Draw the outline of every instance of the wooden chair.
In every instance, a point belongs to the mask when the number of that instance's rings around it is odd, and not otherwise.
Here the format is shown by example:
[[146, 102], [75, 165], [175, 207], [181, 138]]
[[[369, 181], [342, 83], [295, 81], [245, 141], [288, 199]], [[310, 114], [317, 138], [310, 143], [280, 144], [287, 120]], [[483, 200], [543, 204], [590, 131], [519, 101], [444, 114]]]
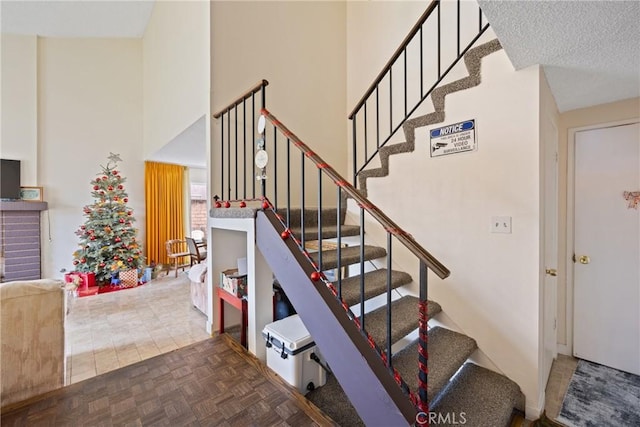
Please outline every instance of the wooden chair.
[[194, 264], [198, 264], [202, 261], [206, 259], [207, 255], [206, 247], [206, 242], [197, 242], [195, 239], [187, 237], [186, 240], [189, 252], [190, 258], [190, 268]]
[[186, 263], [180, 265], [180, 259], [186, 257], [190, 257], [190, 253], [186, 249], [185, 241], [180, 239], [173, 239], [175, 240], [170, 240], [165, 243], [168, 258], [175, 269], [175, 277], [179, 276], [178, 275], [178, 270], [180, 267], [184, 271]]

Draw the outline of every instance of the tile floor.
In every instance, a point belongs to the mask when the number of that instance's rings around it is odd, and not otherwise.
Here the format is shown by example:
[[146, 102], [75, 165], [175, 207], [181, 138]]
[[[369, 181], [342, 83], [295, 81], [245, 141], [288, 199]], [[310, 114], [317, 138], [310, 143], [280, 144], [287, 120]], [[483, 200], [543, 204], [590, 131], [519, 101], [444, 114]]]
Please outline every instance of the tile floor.
[[66, 352], [67, 356], [66, 379], [67, 384], [72, 384], [199, 341], [210, 337], [206, 330], [206, 316], [192, 306], [190, 299], [190, 283], [186, 273], [180, 273], [177, 279], [172, 275], [163, 277], [136, 288], [93, 296], [71, 299], [68, 305], [69, 310], [66, 321]]

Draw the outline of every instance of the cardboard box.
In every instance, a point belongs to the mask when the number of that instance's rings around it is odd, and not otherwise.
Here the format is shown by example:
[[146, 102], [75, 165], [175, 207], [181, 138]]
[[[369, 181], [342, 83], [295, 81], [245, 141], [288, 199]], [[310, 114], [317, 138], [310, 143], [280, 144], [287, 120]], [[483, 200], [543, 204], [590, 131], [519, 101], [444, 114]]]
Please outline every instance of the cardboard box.
[[238, 274], [238, 269], [229, 269], [221, 272], [221, 274], [219, 286], [226, 291], [234, 295], [239, 298], [246, 297], [247, 295], [247, 274]]

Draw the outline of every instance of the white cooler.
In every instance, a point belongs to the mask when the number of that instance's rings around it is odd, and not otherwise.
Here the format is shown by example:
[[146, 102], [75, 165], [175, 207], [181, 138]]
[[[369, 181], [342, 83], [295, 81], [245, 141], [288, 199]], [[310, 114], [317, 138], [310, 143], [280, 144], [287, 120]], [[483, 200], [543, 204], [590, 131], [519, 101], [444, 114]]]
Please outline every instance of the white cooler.
[[326, 374], [322, 366], [310, 357], [314, 353], [319, 356], [315, 343], [298, 315], [293, 315], [265, 326], [261, 334], [266, 339], [267, 353], [267, 366], [274, 371], [290, 384], [298, 389], [300, 393], [305, 394], [309, 391], [326, 384]]

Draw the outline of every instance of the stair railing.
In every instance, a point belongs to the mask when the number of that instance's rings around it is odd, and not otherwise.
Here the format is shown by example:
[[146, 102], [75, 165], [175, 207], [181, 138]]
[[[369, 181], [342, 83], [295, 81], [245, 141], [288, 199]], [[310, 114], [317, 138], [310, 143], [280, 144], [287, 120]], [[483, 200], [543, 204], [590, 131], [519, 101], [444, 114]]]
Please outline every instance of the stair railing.
[[[441, 262], [415, 241], [413, 237], [402, 229], [344, 178], [266, 109], [262, 109], [258, 127], [265, 137], [271, 132], [269, 160], [266, 173], [274, 182], [274, 190], [279, 186], [286, 188], [286, 195], [279, 197], [286, 201], [283, 208], [275, 191], [272, 197], [264, 199], [263, 208], [273, 210], [283, 226], [282, 238], [292, 238], [313, 267], [312, 280], [322, 280], [341, 303], [348, 316], [357, 326], [368, 343], [376, 352], [403, 393], [408, 396], [417, 411], [428, 413], [427, 392], [427, 274], [429, 269], [441, 278], [446, 278], [451, 273]], [[392, 363], [391, 317], [392, 267], [392, 246], [393, 238], [405, 246], [419, 262], [419, 273], [420, 301], [418, 309], [419, 347], [418, 361], [419, 369], [419, 387], [417, 396], [410, 390]], [[385, 229], [387, 240], [387, 284], [386, 348], [380, 349], [366, 329], [364, 280], [365, 248], [365, 212]], [[340, 232], [345, 210], [346, 197], [352, 198], [358, 204], [360, 212], [360, 315], [356, 316], [342, 299], [341, 254], [343, 237]], [[332, 282], [325, 275], [326, 266], [323, 262], [323, 210], [325, 206], [337, 207], [336, 223], [337, 229], [337, 278]], [[317, 209], [317, 218], [305, 218], [305, 208], [310, 205], [307, 187], [310, 179], [317, 182], [311, 186], [313, 195], [312, 206]], [[312, 255], [307, 251], [305, 241], [308, 234], [318, 241], [317, 252]], [[327, 183], [335, 187], [335, 203], [325, 203], [326, 192], [324, 187]], [[299, 187], [300, 213], [292, 209], [292, 190]], [[290, 225], [295, 222], [301, 228], [295, 236]], [[416, 412], [405, 415], [408, 421], [413, 424]], [[278, 170], [287, 175], [279, 182], [276, 174]], [[300, 152], [296, 156], [292, 146]], [[389, 395], [393, 400], [399, 396]], [[299, 220], [291, 215], [300, 215]]]
[[[357, 188], [357, 177], [377, 155], [382, 147], [386, 145], [407, 120], [447, 75], [490, 25], [484, 21], [480, 7], [473, 13], [477, 14], [477, 32], [467, 27], [462, 28], [462, 14], [468, 23], [469, 5], [476, 2], [446, 1], [434, 0], [424, 12], [351, 112], [348, 117], [352, 122], [353, 163], [353, 183]], [[425, 83], [425, 73], [429, 72], [425, 66], [425, 32], [436, 30], [437, 36], [435, 42], [436, 48], [435, 57], [426, 65], [434, 67], [432, 80]], [[456, 54], [449, 67], [442, 71], [443, 53], [443, 39], [454, 43]], [[443, 22], [442, 4], [455, 5], [455, 21], [453, 25]], [[408, 79], [408, 72], [410, 70], [419, 69], [419, 83]], [[409, 101], [409, 93], [419, 93], [415, 102]], [[403, 89], [394, 91], [394, 84], [399, 80]], [[410, 51], [418, 48], [418, 55], [410, 55]], [[402, 74], [398, 80], [394, 70]], [[444, 33], [444, 30], [455, 31], [455, 33]], [[416, 86], [409, 89], [410, 84]], [[430, 25], [437, 28], [430, 29]], [[429, 83], [428, 90], [424, 90]], [[389, 123], [382, 124], [383, 120]]]
[[[215, 197], [218, 204], [218, 198], [223, 201], [256, 199], [256, 168], [254, 162], [256, 147], [254, 143], [256, 116], [260, 114], [260, 110], [266, 107], [266, 86], [270, 83], [266, 80], [261, 80], [234, 101], [213, 115], [214, 119], [220, 119], [220, 151], [219, 155], [220, 195]], [[266, 192], [265, 181], [261, 180], [260, 196], [264, 197]], [[263, 142], [266, 146], [266, 136]], [[246, 146], [250, 143], [250, 149]]]

